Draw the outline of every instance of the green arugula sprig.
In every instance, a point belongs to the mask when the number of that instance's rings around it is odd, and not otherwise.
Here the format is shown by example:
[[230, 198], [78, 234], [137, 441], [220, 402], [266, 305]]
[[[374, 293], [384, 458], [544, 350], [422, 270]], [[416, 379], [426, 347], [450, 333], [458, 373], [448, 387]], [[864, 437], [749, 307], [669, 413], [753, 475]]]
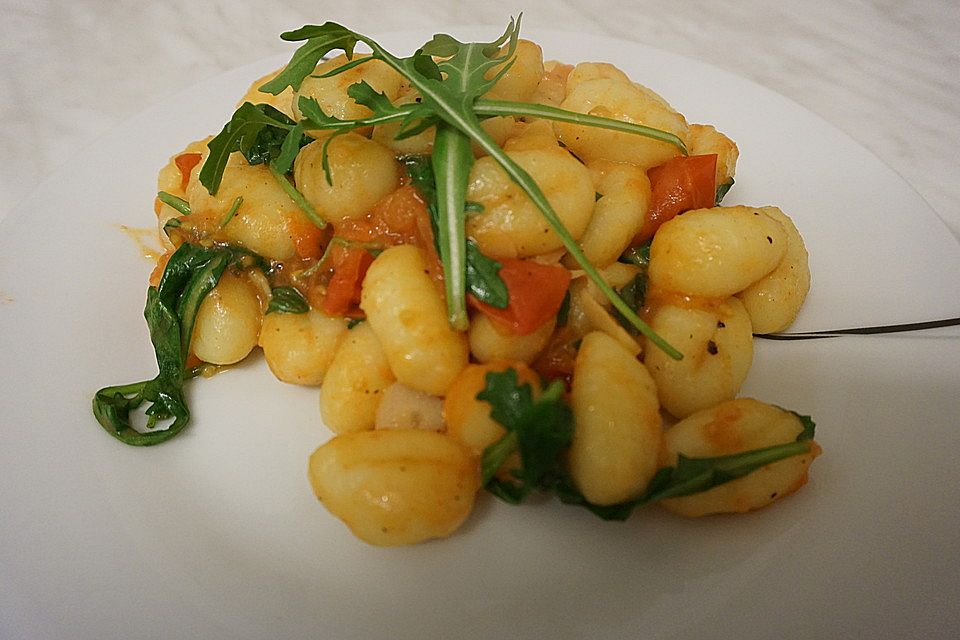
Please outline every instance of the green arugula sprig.
[[[501, 264], [483, 254], [472, 240], [466, 238], [465, 267], [465, 285], [471, 294], [480, 301], [500, 309], [507, 308], [509, 301], [508, 288], [499, 275]], [[420, 155], [411, 155], [401, 158], [413, 185], [427, 204], [438, 252], [442, 243], [439, 231], [441, 221], [437, 201], [437, 188], [431, 158]], [[478, 203], [466, 202], [465, 211], [480, 207]]]
[[289, 286], [271, 288], [271, 298], [267, 308], [264, 314], [277, 313], [287, 313], [298, 314], [307, 313], [310, 308], [308, 302], [302, 293], [296, 288]]
[[[165, 268], [158, 286], [149, 288], [144, 313], [154, 347], [159, 371], [157, 376], [151, 380], [99, 389], [93, 400], [93, 413], [106, 431], [119, 440], [129, 445], [144, 446], [159, 444], [175, 436], [188, 424], [190, 415], [183, 392], [184, 383], [191, 375], [186, 366], [193, 329], [198, 310], [204, 298], [217, 284], [225, 269], [231, 266], [242, 267], [254, 262], [262, 267], [262, 258], [247, 251], [226, 247], [206, 247], [185, 243], [174, 252]], [[151, 405], [145, 410], [146, 424], [143, 430], [136, 430], [131, 422], [131, 412], [139, 408], [145, 401]], [[168, 421], [173, 421], [164, 429], [157, 428]]]
[[[801, 421], [803, 429], [794, 442], [722, 456], [697, 458], [679, 455], [677, 465], [658, 469], [643, 496], [622, 503], [602, 506], [591, 503], [579, 492], [563, 466], [563, 454], [570, 445], [574, 430], [572, 414], [562, 397], [563, 385], [556, 380], [535, 401], [529, 384], [519, 384], [516, 371], [511, 368], [504, 371], [487, 373], [485, 387], [476, 397], [491, 404], [490, 416], [507, 430], [504, 436], [484, 450], [481, 465], [481, 481], [487, 490], [510, 504], [520, 504], [534, 490], [555, 493], [563, 503], [585, 507], [604, 520], [626, 520], [636, 508], [657, 501], [699, 493], [747, 475], [771, 463], [808, 452], [815, 434], [815, 424], [810, 417], [794, 413]], [[511, 472], [515, 481], [499, 479], [495, 473], [514, 451], [520, 452], [521, 467]]]
[[191, 211], [191, 207], [187, 201], [179, 197], [164, 191], [159, 191], [157, 197], [161, 202], [173, 208], [182, 215], [190, 215]]
[[[481, 479], [483, 486], [502, 499], [512, 504], [520, 504], [533, 490], [548, 490], [556, 480], [561, 454], [569, 447], [573, 432], [573, 419], [571, 411], [562, 398], [564, 388], [562, 382], [555, 380], [535, 401], [530, 384], [519, 384], [516, 369], [509, 368], [504, 371], [486, 373], [486, 387], [477, 395], [477, 399], [489, 402], [491, 406], [490, 416], [507, 429], [507, 433], [483, 452], [481, 467]], [[494, 477], [498, 469], [514, 451], [519, 451], [522, 463], [520, 469], [513, 471], [515, 482]]]
[[199, 173], [199, 180], [212, 195], [218, 190], [230, 156], [234, 151], [240, 151], [250, 165], [265, 164], [286, 194], [299, 206], [316, 226], [323, 228], [327, 223], [286, 178], [300, 149], [312, 140], [304, 133], [306, 122], [295, 122], [271, 105], [245, 102], [238, 108], [225, 126], [208, 144], [209, 153]]
[[[650, 257], [650, 242], [636, 247], [630, 248], [620, 257], [619, 261], [636, 266], [639, 270], [632, 280], [618, 290], [618, 294], [631, 309], [638, 311], [644, 304], [648, 286], [648, 278], [647, 274]], [[638, 334], [636, 328], [621, 314], [615, 310], [613, 315], [625, 330], [634, 335]]]
[[[360, 127], [400, 121], [399, 137], [411, 136], [430, 127], [437, 127], [432, 157], [437, 189], [439, 251], [444, 270], [449, 320], [454, 327], [465, 328], [468, 252], [464, 226], [466, 185], [473, 159], [470, 149], [473, 142], [494, 159], [537, 206], [566, 249], [609, 300], [615, 309], [655, 345], [677, 360], [683, 356], [647, 326], [601, 276], [582, 251], [532, 177], [513, 161], [480, 126], [482, 119], [498, 115], [527, 115], [613, 129], [672, 143], [686, 154], [683, 142], [674, 135], [640, 125], [542, 106], [481, 99], [510, 68], [519, 39], [520, 18], [511, 21], [501, 36], [492, 42], [464, 43], [446, 34], [438, 34], [407, 58], [396, 57], [372, 39], [333, 22], [308, 26], [280, 35], [283, 40], [302, 43], [280, 74], [259, 88], [275, 95], [291, 87], [297, 91], [307, 77], [312, 76], [320, 59], [335, 50], [343, 51], [351, 61], [322, 75], [327, 78], [373, 60], [381, 60], [408, 80], [420, 95], [420, 102], [397, 106], [364, 82], [351, 85], [347, 94], [373, 112], [369, 117], [345, 121], [325, 114], [315, 100], [302, 95], [298, 100], [304, 130], [318, 129], [331, 130], [334, 135]], [[249, 148], [244, 127], [239, 124], [229, 130], [227, 137], [235, 140], [225, 148]], [[251, 131], [256, 125], [279, 126], [264, 121], [265, 114], [252, 114], [247, 107], [244, 120]], [[217, 185], [216, 172], [224, 169], [225, 160], [213, 160], [204, 185]], [[354, 58], [354, 49], [362, 42], [373, 52], [368, 57]], [[333, 180], [325, 163], [328, 182]]]

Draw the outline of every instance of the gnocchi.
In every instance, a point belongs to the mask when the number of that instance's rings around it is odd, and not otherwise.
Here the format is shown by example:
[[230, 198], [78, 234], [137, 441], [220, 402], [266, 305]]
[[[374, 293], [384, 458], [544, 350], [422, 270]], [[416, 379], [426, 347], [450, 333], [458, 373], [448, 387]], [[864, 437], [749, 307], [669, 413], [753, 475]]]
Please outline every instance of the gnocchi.
[[361, 308], [367, 315], [367, 321], [383, 346], [384, 354], [397, 380], [414, 389], [437, 395], [443, 395], [455, 377], [468, 364], [468, 343], [466, 337], [449, 325], [443, 300], [427, 273], [425, 263], [419, 249], [410, 245], [399, 245], [383, 252], [371, 265], [364, 279]]
[[479, 474], [473, 456], [449, 436], [432, 431], [413, 429], [393, 429], [350, 433], [337, 436], [316, 450], [309, 459], [309, 475], [314, 492], [327, 508], [346, 523], [361, 540], [380, 546], [392, 546], [417, 543], [428, 539], [445, 537], [457, 529], [470, 513], [479, 485]]
[[[520, 188], [491, 157], [478, 159], [471, 170], [467, 190], [467, 199], [478, 203], [484, 210], [467, 219], [467, 234], [476, 241], [482, 251], [494, 258], [530, 257], [555, 251], [563, 247], [561, 240], [544, 219], [538, 208]], [[582, 236], [590, 220], [594, 205], [594, 192], [588, 170], [566, 151], [555, 145], [549, 148], [508, 152], [510, 158], [531, 175], [538, 183], [563, 224], [575, 239]]]
[[262, 305], [257, 290], [243, 274], [235, 274], [228, 270], [222, 275], [218, 284], [203, 300], [197, 314], [190, 343], [194, 354], [202, 361], [217, 365], [235, 364], [247, 357], [257, 344], [262, 321]]
[[663, 224], [655, 235], [650, 248], [649, 278], [652, 285], [663, 289], [693, 296], [722, 297], [734, 295], [771, 272], [783, 258], [787, 247], [786, 232], [780, 223], [756, 208], [737, 206], [689, 211]]
[[776, 207], [764, 207], [759, 210], [765, 215], [779, 222], [784, 227], [786, 238], [786, 249], [783, 257], [774, 270], [739, 292], [737, 296], [743, 303], [751, 319], [755, 333], [772, 333], [782, 331], [792, 324], [801, 307], [810, 288], [810, 272], [808, 264], [808, 256], [804, 242], [792, 220]]
[[326, 425], [336, 433], [369, 430], [375, 426], [377, 412], [384, 393], [396, 380], [382, 347], [375, 333], [368, 323], [362, 323], [349, 331], [337, 349], [326, 373], [320, 396], [321, 417]]
[[685, 417], [694, 412], [735, 397], [746, 377], [753, 359], [752, 327], [749, 316], [741, 302], [732, 297], [722, 301], [709, 301], [698, 304], [676, 299], [653, 304], [650, 325], [652, 329], [684, 353], [683, 359], [675, 360], [660, 350], [647, 346], [645, 362], [656, 383], [662, 405], [674, 417]]
[[[316, 141], [303, 148], [297, 157], [294, 172], [295, 179], [304, 196], [324, 219], [333, 221], [359, 217], [365, 214], [382, 198], [396, 189], [400, 183], [400, 172], [399, 165], [392, 152], [378, 143], [357, 134], [345, 134], [336, 137], [327, 144], [323, 141]], [[328, 161], [329, 181], [324, 163], [324, 152]]]
[[333, 360], [341, 341], [347, 333], [347, 322], [342, 318], [329, 317], [316, 309], [303, 314], [281, 313], [269, 313], [264, 318], [258, 341], [266, 361], [274, 375], [281, 381], [304, 385], [320, 385]]
[[[696, 413], [667, 429], [664, 435], [664, 456], [667, 464], [675, 464], [680, 454], [690, 457], [708, 457], [729, 455], [745, 451], [794, 442], [804, 429], [799, 417], [784, 410], [747, 397], [728, 401]], [[761, 508], [796, 491], [807, 482], [810, 464], [822, 452], [817, 442], [811, 442], [806, 453], [774, 462], [746, 476], [697, 494], [664, 500], [663, 507], [685, 516], [698, 516], [719, 513], [744, 512]]]
[[638, 497], [646, 488], [657, 469], [662, 436], [661, 421], [655, 383], [642, 363], [613, 339], [603, 333], [593, 332], [584, 338], [577, 356], [570, 399], [576, 426], [569, 453], [569, 467], [572, 478], [583, 495], [591, 502], [598, 505], [610, 505]]
[[[315, 63], [301, 52], [295, 63], [255, 82], [222, 133], [190, 144], [160, 171], [155, 209], [166, 252], [152, 275], [147, 314], [162, 373], [150, 383], [106, 388], [96, 394], [93, 413], [109, 432], [133, 444], [152, 444], [168, 437], [130, 429], [128, 410], [153, 394], [165, 399], [148, 411], [182, 429], [187, 412], [181, 387], [188, 373], [238, 363], [260, 347], [273, 376], [319, 398], [320, 420], [333, 434], [308, 457], [308, 477], [315, 496], [363, 542], [390, 547], [450, 536], [469, 518], [480, 488], [518, 504], [534, 492], [552, 492], [603, 517], [620, 518], [650, 500], [686, 517], [761, 508], [801, 487], [820, 448], [812, 438], [812, 421], [769, 404], [738, 396], [753, 362], [753, 334], [782, 331], [797, 317], [810, 285], [807, 249], [794, 221], [774, 206], [719, 206], [718, 197], [734, 178], [740, 149], [711, 124], [690, 124], [668, 101], [612, 64], [546, 62], [539, 44], [514, 38], [513, 25], [503, 39], [459, 59], [460, 42], [439, 36], [414, 58], [394, 59], [366, 40], [373, 54], [343, 55]], [[708, 479], [693, 494], [687, 486], [690, 464]], [[716, 459], [736, 462], [737, 475], [726, 474]]]
[[[581, 80], [572, 85], [568, 79], [566, 99], [559, 105], [566, 110], [651, 126], [686, 139], [688, 132], [688, 126], [683, 116], [674, 110], [661, 98], [644, 87], [624, 80], [613, 73], [614, 77], [603, 76]], [[631, 163], [645, 169], [659, 165], [679, 154], [677, 148], [669, 143], [647, 138], [639, 139], [626, 133], [558, 121], [554, 126], [558, 137], [576, 156], [587, 162], [602, 160]]]

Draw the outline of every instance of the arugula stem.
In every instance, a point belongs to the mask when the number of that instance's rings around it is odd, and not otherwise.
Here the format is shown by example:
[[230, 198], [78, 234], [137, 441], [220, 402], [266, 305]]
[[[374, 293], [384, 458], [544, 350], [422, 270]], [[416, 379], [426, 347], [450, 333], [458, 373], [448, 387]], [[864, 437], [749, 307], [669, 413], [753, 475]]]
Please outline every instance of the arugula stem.
[[[321, 56], [335, 48], [340, 48], [351, 58], [355, 43], [361, 42], [370, 47], [372, 54], [407, 79], [420, 93], [421, 103], [396, 109], [361, 82], [354, 98], [361, 96], [365, 104], [384, 108], [389, 105], [391, 110], [377, 118], [379, 123], [419, 115], [422, 126], [427, 116], [434, 117], [474, 141], [503, 167], [507, 173], [528, 195], [560, 238], [563, 245], [619, 312], [656, 346], [675, 359], [681, 359], [683, 355], [655, 333], [602, 278], [596, 268], [589, 262], [532, 177], [511, 159], [481, 127], [477, 112], [478, 104], [489, 109], [502, 108], [514, 114], [519, 107], [511, 103], [479, 100], [505, 72], [516, 49], [520, 18], [510, 24], [499, 39], [490, 43], [460, 43], [451, 37], [438, 34], [410, 58], [401, 59], [393, 55], [372, 39], [333, 23], [318, 26], [307, 26], [280, 36], [286, 40], [307, 40], [280, 74], [260, 89], [277, 94], [287, 86], [298, 88], [303, 78], [312, 72]], [[312, 121], [312, 125], [327, 129], [349, 129], [359, 126], [358, 121], [344, 122], [328, 117], [316, 101], [301, 97], [299, 103], [302, 114]], [[541, 116], [573, 118], [580, 123], [587, 123], [582, 115], [573, 116], [562, 110], [545, 108], [539, 111]], [[605, 118], [596, 123], [637, 132], [636, 125], [613, 124]], [[486, 72], [497, 66], [502, 67], [493, 78], [485, 78]], [[510, 40], [505, 55], [496, 56], [502, 44]], [[645, 133], [661, 136], [665, 133], [639, 129]], [[667, 142], [679, 142], [668, 137]]]
[[437, 201], [439, 216], [438, 234], [439, 238], [439, 251], [443, 268], [449, 322], [453, 328], [463, 331], [469, 327], [466, 305], [466, 256], [465, 203], [469, 173], [473, 164], [472, 146], [468, 136], [442, 121], [437, 127], [432, 156], [432, 163], [436, 179]]
[[527, 116], [618, 131], [641, 136], [671, 144], [678, 148], [685, 155], [689, 154], [686, 146], [680, 138], [672, 133], [643, 125], [619, 120], [574, 112], [547, 105], [505, 101], [479, 99], [473, 105], [474, 113], [482, 117], [505, 116]]
[[514, 162], [482, 128], [474, 110], [476, 102], [464, 105], [450, 99], [441, 88], [442, 84], [409, 71], [401, 61], [371, 39], [357, 34], [359, 40], [370, 46], [374, 53], [395, 70], [409, 79], [421, 94], [423, 100], [435, 108], [438, 117], [470, 138], [500, 164], [507, 173], [528, 195], [557, 234], [565, 248], [618, 311], [643, 335], [673, 359], [680, 360], [684, 356], [649, 327], [608, 284], [586, 257], [576, 241], [565, 227], [537, 183], [524, 169]]
[[284, 191], [299, 207], [307, 216], [313, 224], [322, 229], [326, 227], [327, 221], [321, 216], [320, 216], [309, 202], [291, 183], [286, 176], [282, 173], [271, 163], [267, 163], [271, 173]]
[[220, 222], [217, 229], [223, 229], [232, 219], [236, 214], [239, 208], [243, 202], [243, 196], [238, 196], [234, 201], [231, 207], [225, 215], [221, 222]]
[[189, 204], [186, 200], [164, 191], [159, 191], [157, 197], [161, 202], [170, 206], [180, 213], [182, 215], [189, 215], [191, 212], [191, 208]]
[[489, 446], [484, 450], [482, 458], [481, 481], [481, 486], [485, 486], [492, 480], [496, 473], [509, 456], [515, 452], [519, 446], [517, 431], [511, 430], [506, 433], [497, 441]]
[[664, 487], [656, 488], [636, 501], [641, 504], [700, 493], [715, 487], [745, 476], [765, 466], [784, 459], [804, 454], [810, 451], [811, 445], [809, 441], [797, 441], [723, 456], [702, 458], [690, 458], [682, 457], [677, 466], [671, 469], [673, 475], [685, 465], [695, 470], [693, 473], [680, 474], [679, 478], [671, 478]]
[[336, 120], [324, 114], [314, 99], [301, 96], [298, 103], [301, 112], [307, 120], [304, 127], [306, 131], [315, 130], [333, 131], [348, 130], [364, 127], [380, 125], [406, 119], [418, 109], [418, 104], [402, 105], [396, 106], [394, 111], [388, 114], [381, 114], [363, 118], [340, 120]]
[[521, 167], [517, 164], [478, 126], [477, 130], [480, 135], [473, 136], [477, 143], [492, 157], [497, 160], [510, 177], [522, 188], [536, 205], [558, 236], [568, 252], [620, 313], [643, 335], [674, 360], [680, 360], [684, 355], [667, 342], [642, 320], [603, 278], [594, 265], [589, 261], [576, 241], [565, 227], [534, 179]]

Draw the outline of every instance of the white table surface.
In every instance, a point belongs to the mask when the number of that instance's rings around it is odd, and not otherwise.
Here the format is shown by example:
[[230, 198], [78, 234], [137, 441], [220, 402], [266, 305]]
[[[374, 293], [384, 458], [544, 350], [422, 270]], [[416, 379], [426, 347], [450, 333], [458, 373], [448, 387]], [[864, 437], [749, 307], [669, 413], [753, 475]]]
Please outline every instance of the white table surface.
[[793, 99], [845, 131], [902, 175], [960, 237], [960, 166], [955, 157], [960, 144], [960, 4], [953, 0], [923, 0], [906, 3], [889, 0], [786, 3], [758, 0], [732, 2], [627, 0], [601, 2], [528, 0], [521, 2], [446, 3], [412, 0], [401, 3], [327, 3], [311, 1], [129, 2], [82, 0], [71, 2], [4, 0], [0, 3], [0, 143], [5, 161], [0, 164], [0, 220], [41, 181], [109, 129], [167, 95], [238, 65], [291, 50], [276, 37], [283, 30], [330, 19], [371, 34], [398, 29], [446, 30], [451, 25], [477, 23], [502, 27], [508, 15], [522, 9], [528, 30], [548, 28], [628, 38], [708, 62], [758, 82]]

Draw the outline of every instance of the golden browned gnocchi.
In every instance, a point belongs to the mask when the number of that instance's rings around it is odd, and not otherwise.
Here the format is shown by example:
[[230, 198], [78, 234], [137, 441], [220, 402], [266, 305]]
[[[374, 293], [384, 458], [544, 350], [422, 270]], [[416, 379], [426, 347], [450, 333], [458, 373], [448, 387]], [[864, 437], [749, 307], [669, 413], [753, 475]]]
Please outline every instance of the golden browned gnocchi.
[[[483, 206], [483, 211], [470, 217], [467, 222], [467, 232], [478, 244], [483, 252], [495, 258], [518, 257], [529, 257], [557, 250], [563, 246], [559, 238], [530, 199], [491, 157], [479, 159], [471, 169], [466, 198]], [[575, 238], [579, 238], [587, 227], [593, 210], [595, 197], [588, 169], [568, 153], [554, 144], [553, 147], [510, 152], [510, 157], [536, 180], [565, 226]]]
[[584, 337], [577, 357], [571, 394], [571, 405], [576, 426], [569, 453], [569, 468], [574, 482], [587, 500], [598, 505], [610, 505], [638, 497], [645, 489], [656, 471], [662, 438], [661, 422], [655, 384], [644, 365], [612, 338], [601, 332], [594, 332]]
[[782, 331], [790, 326], [798, 313], [810, 288], [810, 274], [807, 251], [804, 242], [792, 220], [776, 207], [764, 207], [759, 210], [765, 215], [779, 222], [783, 226], [786, 236], [786, 250], [780, 262], [772, 271], [737, 294], [750, 316], [755, 333], [772, 333]]
[[[437, 37], [412, 59], [392, 58], [364, 39], [372, 54], [354, 55], [348, 29], [308, 27], [298, 35], [338, 30], [332, 58], [308, 59], [331, 42], [309, 42], [293, 64], [254, 82], [221, 134], [190, 144], [161, 170], [155, 209], [166, 251], [152, 276], [147, 313], [162, 372], [143, 393], [130, 385], [100, 390], [93, 412], [111, 434], [132, 444], [153, 444], [166, 436], [131, 431], [127, 413], [148, 395], [161, 395], [168, 403], [147, 414], [182, 427], [189, 412], [180, 403], [184, 378], [243, 360], [259, 346], [273, 376], [319, 396], [320, 420], [333, 434], [309, 456], [308, 477], [316, 497], [360, 539], [379, 546], [405, 545], [450, 535], [468, 519], [480, 488], [517, 505], [536, 492], [552, 493], [606, 518], [621, 519], [650, 500], [689, 516], [755, 510], [801, 487], [820, 448], [812, 440], [812, 421], [769, 404], [737, 397], [752, 365], [754, 333], [782, 331], [796, 318], [810, 284], [806, 247], [792, 219], [775, 207], [717, 206], [736, 173], [737, 144], [710, 124], [691, 124], [662, 97], [612, 64], [544, 62], [541, 46], [508, 33], [494, 46], [474, 48], [465, 60], [456, 39]], [[690, 494], [690, 464], [707, 479]], [[737, 467], [727, 476], [717, 459]]]
[[504, 427], [491, 417], [489, 403], [478, 399], [477, 395], [484, 389], [486, 374], [512, 368], [517, 372], [519, 383], [531, 385], [535, 393], [539, 391], [540, 384], [537, 374], [531, 369], [521, 363], [503, 360], [480, 365], [474, 363], [465, 368], [457, 378], [445, 398], [443, 413], [449, 434], [461, 442], [477, 455], [481, 455], [484, 449], [495, 442], [506, 433]]
[[413, 429], [391, 429], [350, 433], [337, 436], [316, 450], [310, 458], [309, 475], [315, 495], [362, 540], [380, 546], [405, 545], [448, 536], [459, 527], [470, 513], [479, 487], [478, 469], [474, 458], [467, 449], [448, 436], [432, 431]]
[[780, 223], [756, 208], [737, 206], [689, 211], [663, 224], [657, 232], [651, 245], [649, 275], [651, 284], [663, 289], [693, 296], [722, 297], [733, 295], [770, 273], [781, 261], [787, 249], [787, 233]]
[[[598, 195], [592, 216], [579, 242], [585, 255], [596, 267], [605, 267], [613, 263], [622, 255], [641, 228], [650, 203], [651, 195], [650, 182], [645, 171], [634, 165], [599, 161], [590, 166], [596, 177], [594, 181]], [[572, 268], [576, 268], [576, 264], [568, 255], [566, 264]]]
[[374, 429], [378, 409], [385, 392], [396, 380], [380, 342], [369, 323], [361, 323], [349, 331], [340, 343], [326, 372], [320, 395], [321, 416], [325, 424], [336, 433], [341, 433]]
[[304, 385], [320, 385], [342, 340], [348, 331], [346, 319], [327, 316], [320, 311], [313, 309], [305, 313], [269, 313], [264, 318], [259, 337], [259, 344], [263, 350], [264, 357], [274, 375], [281, 381]]
[[443, 395], [457, 375], [468, 364], [468, 343], [465, 335], [453, 329], [447, 321], [446, 308], [439, 292], [426, 272], [426, 265], [420, 250], [413, 246], [401, 245], [385, 250], [372, 264], [364, 280], [361, 307], [367, 315], [369, 325], [380, 341], [386, 358], [397, 380], [412, 388], [435, 395]]
[[546, 346], [555, 328], [556, 320], [549, 320], [534, 331], [525, 335], [520, 335], [502, 328], [487, 316], [478, 315], [471, 321], [468, 332], [470, 354], [481, 363], [503, 360], [531, 363]]
[[224, 273], [216, 287], [205, 297], [197, 313], [191, 343], [194, 354], [201, 360], [216, 365], [234, 364], [246, 358], [257, 345], [263, 316], [263, 311], [258, 288], [249, 281], [245, 274], [235, 274], [229, 270]]
[[386, 64], [379, 60], [372, 60], [336, 75], [325, 77], [321, 77], [345, 65], [349, 61], [344, 54], [320, 63], [309, 77], [303, 81], [293, 100], [293, 110], [298, 119], [301, 115], [298, 102], [301, 97], [314, 98], [318, 103], [325, 114], [341, 119], [362, 118], [371, 115], [370, 108], [357, 103], [347, 92], [350, 86], [363, 81], [390, 99], [396, 99], [404, 86], [403, 78]]
[[[224, 172], [223, 185], [213, 196], [195, 177], [191, 178], [185, 194], [192, 211], [184, 223], [210, 235], [218, 232], [228, 242], [248, 249], [267, 258], [280, 261], [291, 259], [297, 255], [296, 235], [299, 228], [312, 225], [303, 212], [276, 181], [265, 165], [247, 165], [240, 153], [232, 154]], [[200, 164], [192, 172], [199, 172]], [[242, 199], [234, 211], [238, 198]]]
[[[804, 429], [800, 418], [791, 412], [748, 398], [728, 401], [696, 413], [667, 429], [664, 435], [664, 459], [667, 464], [675, 464], [679, 454], [689, 457], [705, 457], [724, 456], [794, 442]], [[821, 452], [819, 445], [812, 440], [806, 452], [771, 463], [748, 475], [697, 494], [664, 500], [662, 504], [671, 511], [687, 516], [699, 516], [717, 513], [744, 512], [761, 508], [796, 491], [806, 483], [810, 465]]]
[[[674, 134], [685, 140], [688, 133], [688, 126], [684, 118], [657, 95], [645, 88], [617, 77], [599, 77], [592, 79], [585, 79], [574, 84], [567, 82], [567, 95], [560, 107], [566, 110], [650, 126]], [[680, 154], [676, 147], [668, 143], [647, 138], [641, 139], [626, 133], [558, 121], [555, 125], [558, 139], [585, 162], [604, 160], [630, 163], [646, 169], [659, 165]]]
[[[296, 182], [304, 196], [324, 219], [336, 221], [348, 218], [358, 218], [368, 212], [378, 200], [395, 190], [400, 180], [399, 164], [390, 150], [376, 142], [355, 134], [345, 134], [336, 137], [326, 145], [323, 141], [317, 141], [304, 147], [297, 157], [294, 173]], [[323, 162], [325, 151], [330, 177], [329, 182]]]
[[676, 360], [648, 344], [645, 354], [645, 362], [657, 385], [660, 401], [665, 409], [675, 417], [684, 417], [694, 412], [735, 397], [747, 376], [753, 357], [752, 328], [749, 316], [739, 300], [732, 297], [722, 301], [703, 300], [699, 305], [684, 299], [666, 299], [653, 305], [649, 326], [683, 352], [684, 358]]
[[693, 124], [689, 126], [688, 149], [690, 155], [700, 155], [713, 154], [717, 155], [715, 182], [718, 186], [729, 182], [734, 178], [737, 160], [739, 156], [739, 150], [736, 144], [729, 138], [711, 125]]
[[[516, 50], [510, 67], [506, 72], [484, 96], [489, 99], [528, 102], [533, 99], [544, 73], [544, 67], [542, 51], [539, 45], [528, 40], [520, 40], [517, 44]], [[500, 67], [495, 67], [488, 72], [488, 77], [492, 78], [500, 71]]]

